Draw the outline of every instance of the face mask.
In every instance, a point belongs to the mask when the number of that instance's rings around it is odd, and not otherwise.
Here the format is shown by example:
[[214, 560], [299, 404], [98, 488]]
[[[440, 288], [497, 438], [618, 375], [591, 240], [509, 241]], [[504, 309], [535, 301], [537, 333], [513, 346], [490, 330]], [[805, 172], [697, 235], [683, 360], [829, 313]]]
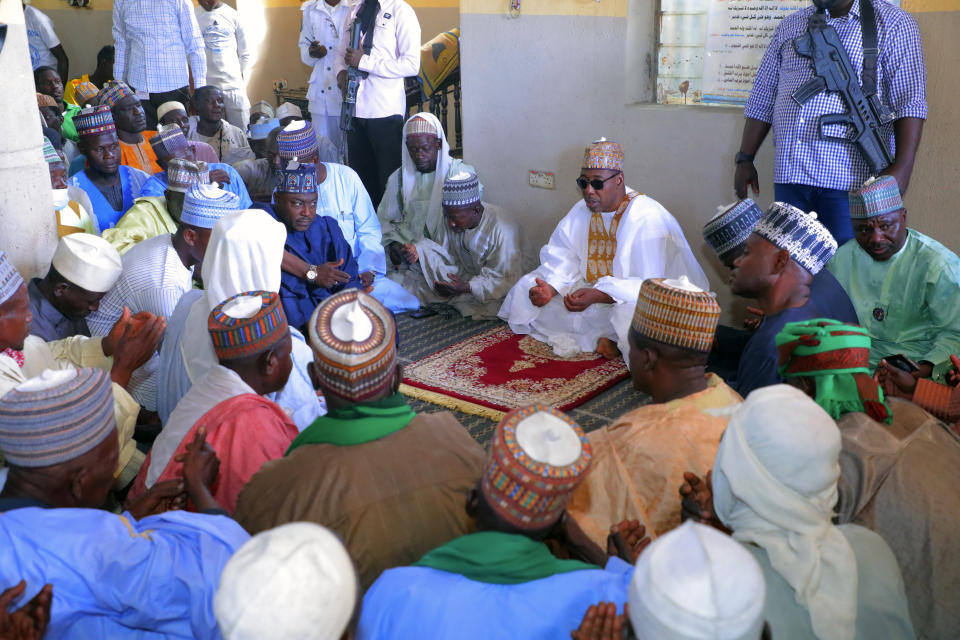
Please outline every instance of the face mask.
[[66, 207], [69, 201], [68, 189], [53, 189], [52, 192], [53, 203], [54, 209], [58, 211]]

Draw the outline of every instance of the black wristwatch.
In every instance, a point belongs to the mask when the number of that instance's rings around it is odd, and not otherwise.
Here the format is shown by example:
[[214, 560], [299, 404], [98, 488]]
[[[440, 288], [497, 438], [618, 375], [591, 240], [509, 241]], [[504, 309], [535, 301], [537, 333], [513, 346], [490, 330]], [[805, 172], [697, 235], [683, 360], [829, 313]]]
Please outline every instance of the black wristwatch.
[[738, 164], [748, 162], [752, 162], [755, 156], [752, 154], [748, 154], [741, 151], [738, 151], [735, 157], [735, 163]]

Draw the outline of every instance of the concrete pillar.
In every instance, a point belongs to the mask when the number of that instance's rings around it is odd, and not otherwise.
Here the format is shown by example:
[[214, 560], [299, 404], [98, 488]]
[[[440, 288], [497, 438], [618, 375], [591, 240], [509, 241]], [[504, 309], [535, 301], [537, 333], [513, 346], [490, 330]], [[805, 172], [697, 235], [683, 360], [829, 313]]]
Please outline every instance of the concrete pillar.
[[25, 279], [46, 273], [57, 243], [56, 222], [52, 204], [49, 174], [42, 152], [42, 132], [37, 105], [21, 0], [0, 0], [0, 24], [7, 23], [6, 41], [0, 53], [0, 75], [3, 79], [3, 89], [0, 93], [0, 200], [0, 248], [10, 257]]

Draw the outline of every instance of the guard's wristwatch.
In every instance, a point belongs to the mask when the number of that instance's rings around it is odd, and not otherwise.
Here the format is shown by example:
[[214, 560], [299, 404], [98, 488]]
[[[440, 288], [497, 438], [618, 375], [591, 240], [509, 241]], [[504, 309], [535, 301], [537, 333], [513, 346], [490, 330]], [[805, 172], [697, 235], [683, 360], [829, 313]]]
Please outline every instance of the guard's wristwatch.
[[318, 276], [318, 270], [317, 266], [313, 265], [309, 265], [305, 275], [306, 280], [313, 282]]
[[735, 163], [738, 164], [748, 162], [752, 162], [755, 156], [752, 154], [748, 154], [741, 151], [738, 151], [735, 157]]

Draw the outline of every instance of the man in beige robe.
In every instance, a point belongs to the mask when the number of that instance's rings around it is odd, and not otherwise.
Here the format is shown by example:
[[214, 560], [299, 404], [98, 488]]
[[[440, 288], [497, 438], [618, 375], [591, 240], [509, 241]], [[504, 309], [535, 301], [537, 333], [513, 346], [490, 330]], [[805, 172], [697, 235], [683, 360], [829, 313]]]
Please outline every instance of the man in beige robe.
[[715, 375], [704, 371], [721, 310], [712, 296], [683, 278], [676, 280], [650, 279], [643, 281], [629, 333], [631, 373], [636, 389], [652, 396], [653, 403], [628, 412], [608, 426], [588, 435], [594, 454], [593, 469], [574, 494], [567, 511], [596, 543], [605, 540], [611, 522], [638, 518], [653, 538], [680, 525], [680, 510], [676, 491], [686, 470], [710, 470], [727, 421], [722, 411], [741, 402], [740, 396]]

